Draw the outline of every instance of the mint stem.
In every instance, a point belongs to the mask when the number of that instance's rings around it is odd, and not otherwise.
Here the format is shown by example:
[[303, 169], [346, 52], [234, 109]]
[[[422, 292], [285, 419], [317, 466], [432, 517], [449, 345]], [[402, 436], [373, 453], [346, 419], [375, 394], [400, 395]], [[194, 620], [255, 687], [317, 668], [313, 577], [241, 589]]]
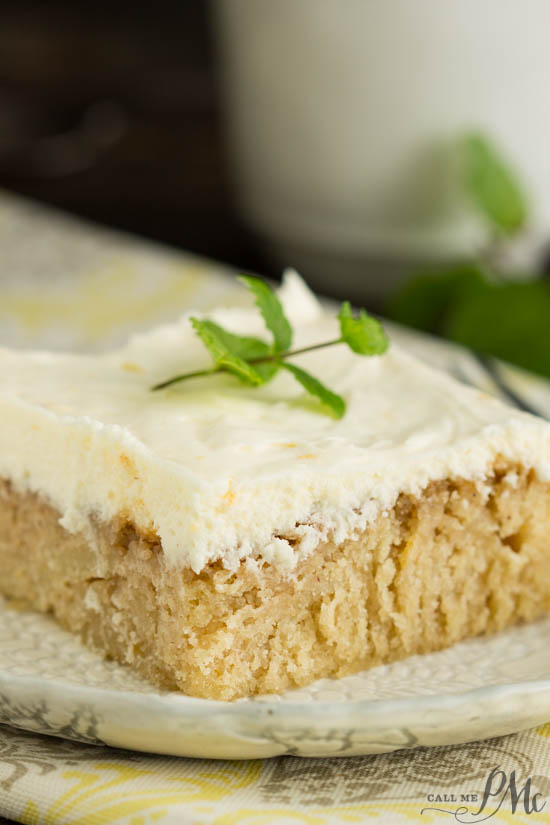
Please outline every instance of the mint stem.
[[326, 347], [341, 343], [343, 343], [342, 337], [328, 341], [294, 350], [277, 353], [250, 360], [249, 363], [252, 364], [281, 360], [286, 358], [320, 349]]
[[[337, 344], [343, 343], [343, 339], [339, 338], [294, 350], [276, 353], [251, 360], [247, 362], [252, 365], [269, 362], [277, 361]], [[178, 375], [167, 380], [159, 383], [152, 387], [153, 391], [161, 390], [182, 381], [194, 378], [208, 376], [219, 372], [226, 371], [223, 367], [217, 367], [195, 371]]]
[[151, 389], [154, 391], [160, 390], [179, 382], [187, 379], [205, 376], [213, 374], [222, 370], [218, 367], [202, 370], [201, 370], [179, 375], [155, 385]]

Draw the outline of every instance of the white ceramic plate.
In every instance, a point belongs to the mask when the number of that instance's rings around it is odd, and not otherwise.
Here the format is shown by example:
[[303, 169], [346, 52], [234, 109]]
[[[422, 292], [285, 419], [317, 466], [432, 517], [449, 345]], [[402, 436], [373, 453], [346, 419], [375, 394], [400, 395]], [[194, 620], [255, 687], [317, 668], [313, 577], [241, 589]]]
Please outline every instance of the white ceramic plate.
[[[4, 607], [0, 600], [0, 722], [66, 738], [176, 755], [234, 758], [261, 757], [285, 753], [313, 756], [365, 754], [415, 746], [457, 743], [512, 732], [550, 720], [550, 619], [520, 628], [487, 640], [475, 640], [434, 655], [419, 657], [337, 681], [323, 680], [304, 690], [228, 704], [201, 700], [158, 691], [123, 667], [103, 661], [45, 617]], [[14, 275], [2, 308], [2, 343], [40, 346], [105, 347], [108, 341], [120, 341], [128, 330], [174, 317], [177, 304], [206, 308], [223, 301], [233, 302], [231, 280], [222, 280], [218, 265], [160, 249], [56, 215], [2, 194], [0, 236], [5, 272]], [[469, 383], [550, 419], [550, 384], [493, 361], [483, 361], [450, 344], [390, 325], [393, 338], [419, 357]], [[37, 280], [52, 315], [29, 327], [24, 296]], [[96, 316], [105, 303], [106, 290], [111, 311], [96, 329]], [[161, 292], [145, 312], [151, 283]], [[235, 303], [242, 293], [235, 289]], [[137, 301], [128, 303], [130, 293]]]
[[0, 721], [21, 728], [77, 740], [174, 755], [219, 758], [258, 758], [288, 753], [303, 756], [343, 756], [384, 752], [404, 747], [450, 744], [510, 733], [549, 721], [550, 711], [550, 618], [491, 637], [462, 643], [440, 653], [415, 657], [338, 680], [321, 680], [305, 689], [230, 703], [202, 700], [157, 690], [124, 667], [102, 660], [45, 616], [12, 608], [0, 603]]
[[[439, 653], [416, 657], [339, 680], [321, 680], [306, 688], [285, 694], [227, 703], [195, 699], [174, 693], [160, 692], [125, 668], [102, 659], [85, 648], [47, 617], [10, 608], [0, 601], [0, 722], [16, 727], [82, 741], [174, 755], [219, 758], [260, 758], [288, 753], [303, 756], [345, 756], [384, 752], [406, 747], [453, 744], [510, 733], [547, 722], [550, 718], [550, 618], [491, 637], [462, 643]], [[550, 384], [493, 361], [483, 361], [457, 347], [393, 327], [393, 337], [420, 357], [466, 381], [522, 407], [550, 418]]]

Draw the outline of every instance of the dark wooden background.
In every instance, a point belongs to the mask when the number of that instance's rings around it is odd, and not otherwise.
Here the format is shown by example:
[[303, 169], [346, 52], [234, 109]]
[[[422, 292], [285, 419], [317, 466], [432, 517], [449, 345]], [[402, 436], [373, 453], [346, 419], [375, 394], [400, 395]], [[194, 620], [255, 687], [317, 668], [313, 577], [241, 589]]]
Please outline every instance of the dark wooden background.
[[239, 221], [235, 213], [223, 139], [208, 3], [203, 0], [146, 0], [84, 3], [71, 0], [0, 2], [0, 185], [98, 221], [136, 232], [245, 267], [269, 273], [269, 263], [262, 257], [260, 245]]

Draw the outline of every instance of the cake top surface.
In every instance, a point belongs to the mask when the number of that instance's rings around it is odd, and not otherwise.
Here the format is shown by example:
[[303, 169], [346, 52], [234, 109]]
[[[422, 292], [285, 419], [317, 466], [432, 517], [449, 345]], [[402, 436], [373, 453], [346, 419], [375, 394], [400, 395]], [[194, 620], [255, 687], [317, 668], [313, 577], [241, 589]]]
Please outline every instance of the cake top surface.
[[[91, 516], [105, 520], [120, 516], [129, 518], [141, 529], [158, 534], [168, 562], [198, 570], [218, 559], [233, 568], [243, 559], [267, 561], [289, 570], [328, 535], [338, 542], [360, 530], [381, 511], [392, 506], [400, 492], [417, 494], [432, 480], [456, 476], [481, 480], [498, 455], [534, 468], [541, 477], [550, 478], [550, 426], [430, 368], [393, 346], [382, 356], [360, 357], [343, 345], [298, 356], [294, 362], [317, 375], [347, 400], [347, 413], [340, 421], [323, 414], [286, 372], [261, 388], [248, 388], [228, 373], [196, 379], [160, 392], [151, 392], [152, 385], [174, 374], [210, 366], [210, 356], [194, 334], [187, 315], [178, 322], [135, 337], [121, 350], [98, 356], [0, 350], [0, 443], [0, 473], [20, 489], [41, 492], [62, 512], [62, 524], [71, 531], [86, 530]], [[301, 347], [339, 336], [337, 319], [326, 314], [298, 276], [288, 273], [279, 295], [295, 329], [295, 345]], [[230, 308], [208, 315], [238, 334], [264, 335], [262, 322], [256, 310]]]

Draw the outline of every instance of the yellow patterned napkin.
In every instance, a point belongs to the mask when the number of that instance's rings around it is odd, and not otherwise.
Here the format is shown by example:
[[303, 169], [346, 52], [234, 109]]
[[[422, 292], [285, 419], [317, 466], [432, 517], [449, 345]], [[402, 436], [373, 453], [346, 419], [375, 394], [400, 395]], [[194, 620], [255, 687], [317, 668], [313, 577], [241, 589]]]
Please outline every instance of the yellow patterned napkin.
[[[378, 822], [389, 825], [454, 822], [529, 823], [540, 825], [550, 822], [550, 724], [536, 730], [467, 745], [411, 750], [365, 757], [312, 759], [282, 757], [260, 761], [212, 761], [154, 756], [70, 742], [0, 727], [0, 814], [30, 825], [251, 825], [343, 825], [349, 823]], [[490, 795], [484, 807], [482, 798], [489, 782]]]

